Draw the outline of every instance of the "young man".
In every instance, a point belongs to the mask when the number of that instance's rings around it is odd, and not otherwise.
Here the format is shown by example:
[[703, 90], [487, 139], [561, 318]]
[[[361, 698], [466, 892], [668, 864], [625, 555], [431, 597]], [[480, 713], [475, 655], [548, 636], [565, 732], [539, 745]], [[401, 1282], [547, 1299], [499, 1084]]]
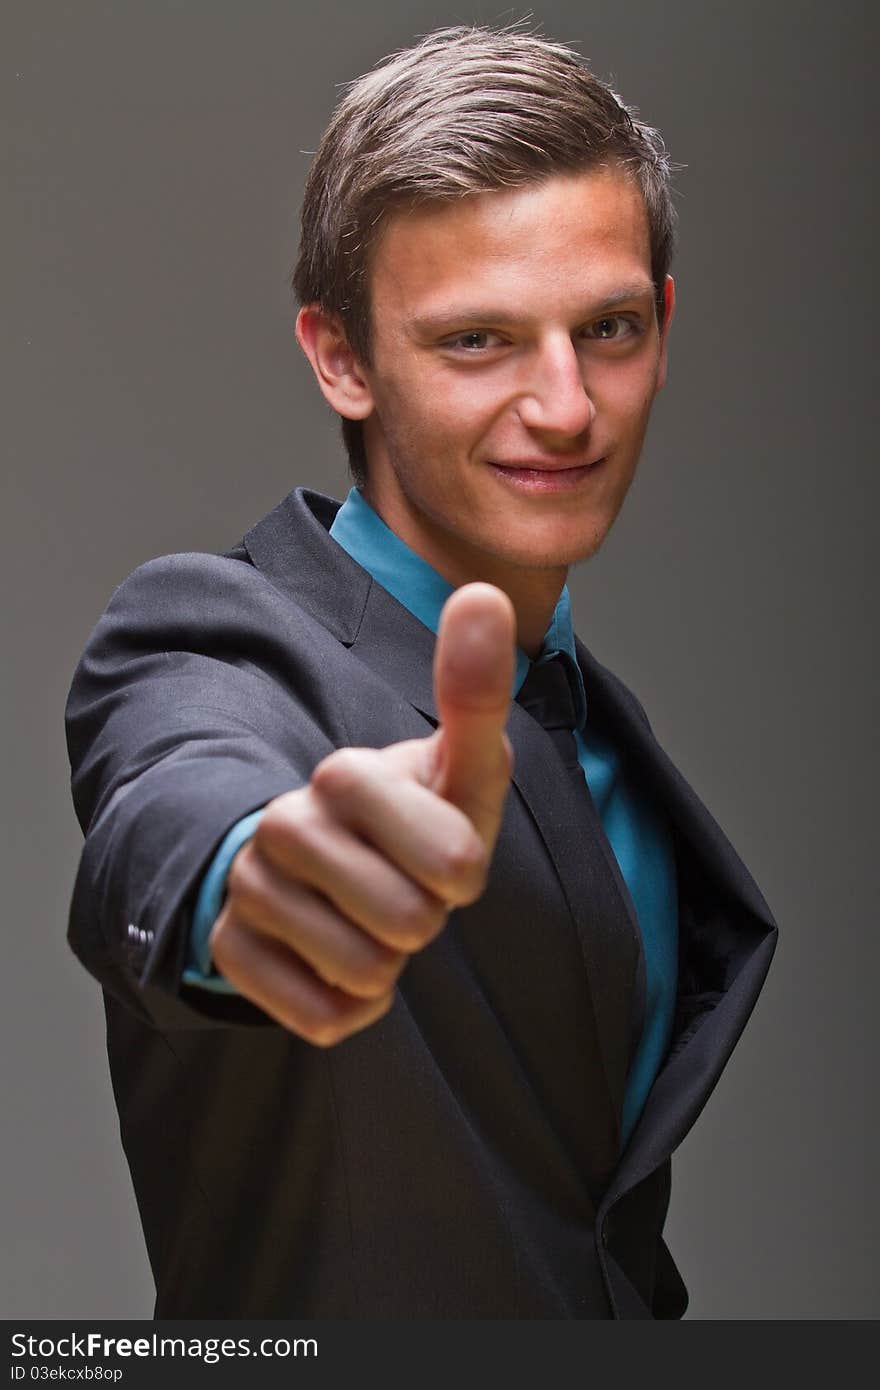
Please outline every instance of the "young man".
[[303, 210], [297, 334], [325, 397], [341, 417], [356, 485], [344, 504], [297, 489], [227, 554], [170, 556], [141, 567], [117, 590], [77, 669], [67, 711], [75, 799], [86, 840], [71, 911], [71, 945], [104, 986], [113, 1086], [163, 1315], [445, 1318], [678, 1317], [687, 1298], [663, 1239], [671, 1156], [713, 1088], [760, 990], [777, 935], [768, 907], [724, 836], [655, 742], [639, 702], [572, 634], [566, 570], [597, 551], [619, 512], [635, 471], [653, 400], [663, 383], [674, 302], [669, 166], [657, 133], [637, 122], [573, 51], [520, 32], [441, 30], [353, 84], [338, 107], [311, 169]]

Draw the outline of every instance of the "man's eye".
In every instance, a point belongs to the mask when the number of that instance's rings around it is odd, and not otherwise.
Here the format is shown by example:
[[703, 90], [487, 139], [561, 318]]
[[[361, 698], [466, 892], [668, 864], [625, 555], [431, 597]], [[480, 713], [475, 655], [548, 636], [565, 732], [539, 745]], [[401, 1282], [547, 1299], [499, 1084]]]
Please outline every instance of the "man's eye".
[[497, 335], [484, 330], [469, 330], [444, 341], [444, 346], [463, 349], [467, 351], [480, 351], [497, 344], [500, 340]]
[[638, 331], [638, 324], [628, 317], [623, 315], [611, 315], [598, 319], [589, 326], [588, 335], [604, 340], [615, 340], [625, 338]]

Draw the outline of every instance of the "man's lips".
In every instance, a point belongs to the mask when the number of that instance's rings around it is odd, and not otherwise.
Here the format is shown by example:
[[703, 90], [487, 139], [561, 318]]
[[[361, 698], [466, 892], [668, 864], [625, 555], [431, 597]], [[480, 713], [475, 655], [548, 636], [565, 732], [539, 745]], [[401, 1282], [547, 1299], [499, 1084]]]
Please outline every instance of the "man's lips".
[[587, 485], [607, 456], [602, 456], [583, 462], [573, 462], [569, 459], [504, 462], [489, 461], [488, 467], [504, 484], [526, 494], [555, 493], [575, 490]]
[[551, 495], [564, 492], [574, 492], [592, 485], [592, 477], [601, 470], [601, 465], [608, 455], [603, 455], [595, 459], [580, 460], [562, 459], [518, 459], [502, 463], [493, 459], [488, 461], [489, 470], [505, 486], [526, 496]]
[[540, 461], [524, 460], [509, 461], [489, 460], [492, 466], [507, 471], [527, 473], [549, 473], [574, 472], [587, 469], [602, 461], [603, 455], [593, 459], [573, 462], [569, 460]]

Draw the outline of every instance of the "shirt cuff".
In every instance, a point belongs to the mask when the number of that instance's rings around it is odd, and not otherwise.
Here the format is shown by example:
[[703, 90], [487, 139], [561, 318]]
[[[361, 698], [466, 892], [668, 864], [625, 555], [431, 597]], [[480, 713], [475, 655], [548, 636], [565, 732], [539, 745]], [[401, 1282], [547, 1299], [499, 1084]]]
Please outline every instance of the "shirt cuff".
[[234, 856], [253, 834], [265, 808], [261, 808], [244, 817], [231, 828], [222, 842], [204, 876], [196, 903], [189, 938], [186, 964], [182, 974], [183, 983], [221, 993], [236, 994], [237, 989], [216, 970], [210, 955], [209, 936], [222, 907], [226, 889], [226, 877]]

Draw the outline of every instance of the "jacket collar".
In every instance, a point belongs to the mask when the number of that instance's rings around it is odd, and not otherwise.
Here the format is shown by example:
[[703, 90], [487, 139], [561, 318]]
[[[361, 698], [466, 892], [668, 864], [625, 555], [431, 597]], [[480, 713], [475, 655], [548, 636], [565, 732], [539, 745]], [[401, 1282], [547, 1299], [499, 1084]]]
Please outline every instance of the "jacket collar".
[[357, 634], [373, 580], [327, 533], [341, 504], [334, 499], [304, 488], [296, 488], [245, 534], [243, 544], [255, 566], [280, 590], [314, 617], [344, 645], [351, 646]]
[[[387, 591], [436, 635], [442, 610], [455, 588], [385, 523], [358, 488], [352, 488], [337, 512], [330, 528], [330, 536]], [[578, 727], [582, 729], [586, 716], [586, 703], [582, 676], [577, 663], [568, 589], [564, 586], [551, 616], [537, 662], [542, 662], [560, 653], [566, 658], [564, 665], [572, 690]], [[518, 693], [532, 665], [527, 653], [517, 646], [513, 682], [513, 695]]]

